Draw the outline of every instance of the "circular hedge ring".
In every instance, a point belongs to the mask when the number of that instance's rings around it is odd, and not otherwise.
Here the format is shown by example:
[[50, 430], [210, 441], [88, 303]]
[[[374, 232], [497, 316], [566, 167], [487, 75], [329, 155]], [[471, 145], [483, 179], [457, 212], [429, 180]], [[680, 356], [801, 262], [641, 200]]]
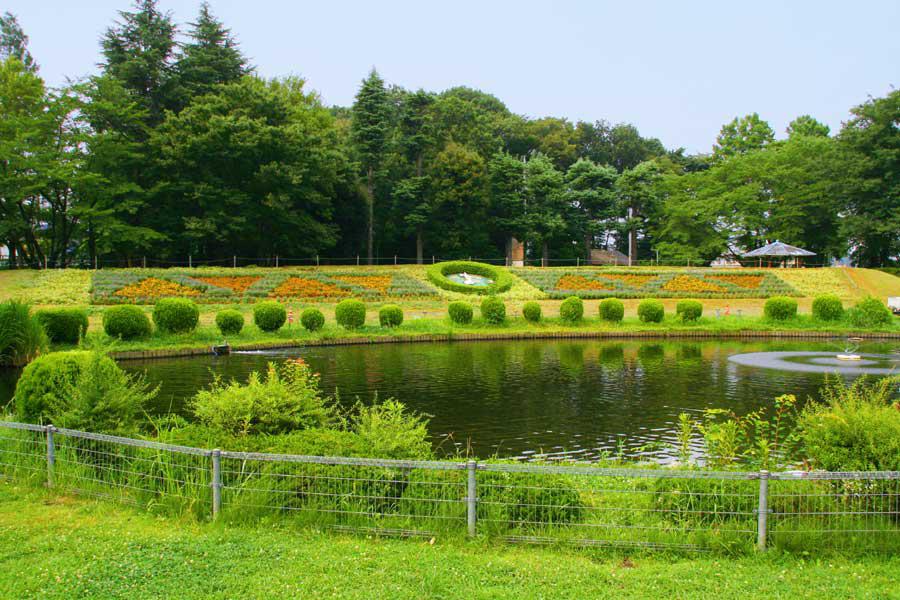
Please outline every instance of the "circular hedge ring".
[[[427, 269], [427, 276], [431, 283], [444, 290], [468, 294], [491, 295], [502, 293], [509, 290], [513, 283], [513, 277], [506, 269], [483, 263], [467, 261], [448, 261], [431, 265]], [[491, 280], [488, 285], [469, 285], [451, 280], [449, 276], [462, 274], [464, 273]]]

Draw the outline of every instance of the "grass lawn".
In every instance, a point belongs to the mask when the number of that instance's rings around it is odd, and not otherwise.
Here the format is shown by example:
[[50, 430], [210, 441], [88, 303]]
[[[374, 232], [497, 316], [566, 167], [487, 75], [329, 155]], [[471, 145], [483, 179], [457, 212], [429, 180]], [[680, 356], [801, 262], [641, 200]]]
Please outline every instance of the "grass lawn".
[[505, 546], [480, 540], [391, 540], [291, 528], [283, 524], [233, 527], [206, 525], [156, 517], [108, 503], [51, 494], [2, 482], [0, 486], [0, 596], [7, 598], [327, 598], [734, 598], [757, 597], [790, 598], [899, 598], [900, 557], [829, 557], [769, 555], [738, 557], [650, 554], [626, 555], [610, 551]]

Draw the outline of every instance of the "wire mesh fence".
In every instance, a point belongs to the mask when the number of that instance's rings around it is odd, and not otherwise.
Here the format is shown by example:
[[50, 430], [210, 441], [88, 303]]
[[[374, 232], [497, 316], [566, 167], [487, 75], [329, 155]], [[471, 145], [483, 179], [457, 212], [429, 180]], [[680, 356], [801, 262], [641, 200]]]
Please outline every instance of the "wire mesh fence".
[[796, 551], [900, 552], [900, 472], [767, 472], [658, 468], [614, 468], [471, 461], [419, 461], [268, 454], [200, 449], [37, 425], [0, 422], [0, 476], [37, 485], [44, 484], [63, 491], [105, 498], [168, 514], [192, 514], [199, 519], [253, 520], [280, 517], [312, 526], [399, 536], [481, 535], [517, 543], [557, 543], [618, 548], [734, 552], [770, 547]]

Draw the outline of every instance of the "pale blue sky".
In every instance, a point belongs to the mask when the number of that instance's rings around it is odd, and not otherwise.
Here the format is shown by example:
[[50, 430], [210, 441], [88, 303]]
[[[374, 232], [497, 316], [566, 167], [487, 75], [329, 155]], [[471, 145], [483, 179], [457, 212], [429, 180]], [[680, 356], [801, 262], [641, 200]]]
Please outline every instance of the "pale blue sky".
[[[834, 1], [670, 2], [540, 1], [339, 1], [211, 0], [213, 11], [237, 34], [243, 49], [264, 76], [303, 75], [328, 104], [350, 105], [362, 77], [375, 65], [387, 81], [412, 89], [442, 90], [459, 84], [479, 88], [500, 97], [514, 112], [530, 116], [560, 116], [575, 120], [628, 121], [671, 148], [682, 146], [692, 152], [708, 152], [721, 125], [737, 115], [757, 111], [781, 134], [793, 117], [807, 112], [837, 130], [850, 107], [872, 96], [882, 96], [900, 83], [900, 0], [838, 2]], [[130, 7], [130, 0], [5, 0], [0, 8], [18, 14], [44, 77], [53, 85], [94, 72], [100, 58], [98, 39], [120, 10]], [[192, 21], [201, 0], [160, 0], [161, 8], [172, 11], [178, 23]]]

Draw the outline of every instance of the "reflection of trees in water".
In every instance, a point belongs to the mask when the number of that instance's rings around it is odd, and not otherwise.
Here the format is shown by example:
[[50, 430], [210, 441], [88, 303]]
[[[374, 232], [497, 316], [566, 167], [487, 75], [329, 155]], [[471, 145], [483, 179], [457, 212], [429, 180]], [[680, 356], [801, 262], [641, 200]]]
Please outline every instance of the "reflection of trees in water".
[[578, 377], [584, 372], [585, 362], [585, 358], [584, 354], [585, 348], [585, 344], [581, 343], [561, 343], [558, 347], [558, 361], [561, 368], [573, 377]]

